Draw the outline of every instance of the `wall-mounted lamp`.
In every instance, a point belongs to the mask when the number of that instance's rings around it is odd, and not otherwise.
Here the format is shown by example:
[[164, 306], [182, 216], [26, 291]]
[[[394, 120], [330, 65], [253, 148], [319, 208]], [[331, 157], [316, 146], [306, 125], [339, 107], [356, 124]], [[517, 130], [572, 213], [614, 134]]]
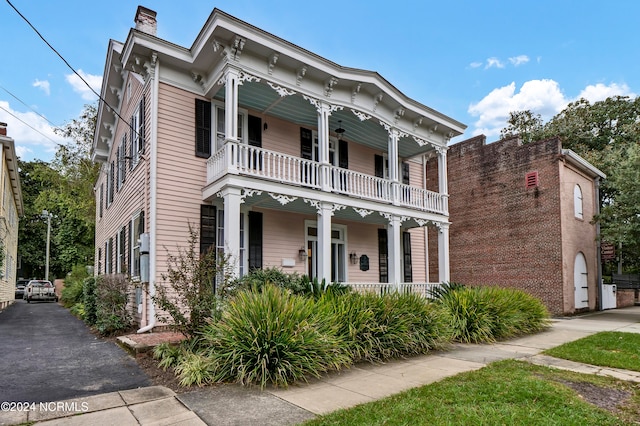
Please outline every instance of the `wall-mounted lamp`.
[[263, 129], [265, 132], [268, 128], [268, 123], [266, 122], [265, 121], [263, 125]]
[[306, 261], [306, 260], [308, 256], [306, 251], [303, 245], [299, 251], [299, 260], [303, 262]]
[[357, 264], [359, 259], [355, 251], [352, 251], [349, 256], [351, 264]]
[[341, 120], [338, 120], [338, 127], [339, 128], [335, 129], [335, 133], [336, 133], [339, 140], [342, 139], [342, 135], [345, 133], [345, 129], [341, 127]]

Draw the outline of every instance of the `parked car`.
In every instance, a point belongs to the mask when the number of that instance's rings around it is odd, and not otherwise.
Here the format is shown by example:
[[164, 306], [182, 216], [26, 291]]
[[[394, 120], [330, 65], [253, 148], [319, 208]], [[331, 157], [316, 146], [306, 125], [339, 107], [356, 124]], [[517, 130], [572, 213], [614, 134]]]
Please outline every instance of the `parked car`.
[[46, 280], [31, 280], [28, 284], [25, 289], [25, 293], [24, 297], [27, 301], [28, 304], [32, 301], [58, 301], [58, 298], [55, 292], [55, 288], [51, 282]]
[[15, 299], [17, 300], [25, 298], [24, 297], [25, 291], [25, 287], [26, 287], [30, 280], [19, 279], [16, 283], [15, 295]]

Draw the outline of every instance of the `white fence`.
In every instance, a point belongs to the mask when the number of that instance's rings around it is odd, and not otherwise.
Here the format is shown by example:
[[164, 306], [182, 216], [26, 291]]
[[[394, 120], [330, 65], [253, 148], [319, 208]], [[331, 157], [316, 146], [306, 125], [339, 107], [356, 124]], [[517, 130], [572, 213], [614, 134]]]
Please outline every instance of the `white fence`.
[[364, 293], [369, 292], [379, 294], [383, 294], [397, 291], [403, 293], [409, 292], [417, 294], [427, 298], [431, 298], [430, 292], [442, 285], [438, 283], [402, 283], [398, 284], [380, 283], [359, 283], [347, 282], [342, 284], [351, 287], [353, 291]]

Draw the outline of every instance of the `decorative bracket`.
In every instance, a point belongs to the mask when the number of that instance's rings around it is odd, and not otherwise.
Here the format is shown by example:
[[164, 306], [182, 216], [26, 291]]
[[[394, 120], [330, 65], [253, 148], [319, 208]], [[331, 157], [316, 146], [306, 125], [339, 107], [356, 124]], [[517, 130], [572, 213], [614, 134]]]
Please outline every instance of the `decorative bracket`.
[[399, 120], [403, 115], [404, 117], [405, 109], [401, 107], [400, 107], [394, 111], [394, 123], [397, 124]]
[[236, 61], [239, 61], [241, 55], [245, 44], [246, 40], [241, 37], [236, 35], [234, 38], [231, 48], [232, 54], [233, 54], [233, 58], [232, 59]]
[[381, 92], [374, 97], [373, 110], [375, 112], [379, 103], [381, 102], [384, 96], [385, 95]]
[[370, 119], [371, 117], [371, 116], [359, 111], [352, 109], [351, 108], [352, 113], [361, 121], [365, 121]]
[[399, 217], [391, 213], [383, 212], [379, 212], [379, 214], [385, 218], [390, 224], [394, 218], [398, 218], [400, 224], [410, 219], [410, 218], [405, 216], [401, 216]]
[[338, 79], [335, 77], [330, 77], [330, 78], [326, 80], [324, 84], [324, 88], [325, 92], [324, 93], [326, 97], [330, 97], [333, 91], [333, 87], [338, 83]]
[[422, 124], [424, 117], [419, 117], [413, 121], [413, 126], [414, 130], [416, 129]]
[[280, 97], [290, 96], [296, 93], [294, 90], [291, 90], [277, 85], [267, 80], [267, 84], [280, 95]]
[[[318, 215], [322, 214], [322, 207], [323, 207], [320, 200], [310, 199], [305, 198], [303, 201], [309, 204], [313, 207], [316, 208]], [[342, 210], [346, 208], [346, 206], [344, 205], [333, 203], [335, 204], [331, 204], [330, 213], [332, 217], [336, 211]]]
[[334, 105], [330, 104], [324, 103], [317, 99], [303, 94], [303, 98], [311, 103], [316, 109], [319, 113], [322, 109], [323, 105], [327, 105], [329, 108], [329, 113], [331, 114], [333, 112], [344, 109], [343, 108], [343, 106]]
[[239, 74], [238, 83], [238, 84], [242, 84], [246, 81], [251, 82], [258, 82], [262, 80], [258, 77], [241, 71]]
[[263, 191], [259, 190], [249, 189], [244, 189], [242, 194], [240, 198], [240, 202], [241, 204], [245, 202], [246, 197], [252, 197], [255, 195], [261, 195]]
[[303, 65], [303, 66], [297, 69], [296, 74], [296, 85], [300, 86], [301, 83], [304, 76], [305, 76], [307, 69], [307, 65]]
[[355, 103], [355, 100], [357, 95], [360, 91], [362, 83], [358, 83], [352, 88], [351, 101], [353, 103]]
[[[204, 88], [204, 81], [203, 76], [199, 73], [195, 71], [191, 71], [191, 76], [194, 82], [198, 84], [203, 88]], [[225, 83], [218, 82], [218, 84], [223, 84]]]
[[362, 209], [354, 207], [352, 207], [354, 211], [358, 213], [362, 218], [364, 218], [374, 212], [372, 210]]
[[268, 194], [275, 200], [279, 202], [283, 206], [291, 202], [296, 200], [298, 197], [292, 196], [288, 196], [281, 194], [277, 194], [269, 192]]
[[275, 52], [270, 56], [268, 63], [268, 74], [271, 75], [279, 57], [279, 54]]

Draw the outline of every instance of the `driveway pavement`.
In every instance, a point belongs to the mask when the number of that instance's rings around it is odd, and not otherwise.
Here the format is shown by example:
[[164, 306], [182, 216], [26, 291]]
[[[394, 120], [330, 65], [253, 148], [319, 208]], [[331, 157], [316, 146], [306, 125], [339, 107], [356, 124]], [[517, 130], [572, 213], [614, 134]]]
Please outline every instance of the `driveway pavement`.
[[68, 310], [56, 303], [48, 302], [33, 302], [28, 304], [20, 299], [0, 313], [0, 401], [5, 402], [27, 401], [36, 403], [56, 401], [152, 385], [150, 381], [131, 356], [115, 344], [98, 338], [91, 333], [84, 323], [70, 314]]
[[76, 411], [59, 409], [49, 413], [40, 409], [30, 412], [0, 412], [0, 426], [35, 421], [38, 426], [99, 425], [145, 425], [149, 424], [176, 425], [295, 425], [319, 415], [382, 398], [410, 388], [425, 385], [462, 372], [481, 368], [491, 362], [504, 359], [522, 359], [536, 364], [586, 373], [614, 377], [623, 380], [640, 383], [640, 372], [598, 367], [557, 359], [539, 354], [543, 350], [602, 331], [618, 331], [640, 333], [640, 306], [587, 314], [583, 316], [554, 320], [551, 329], [541, 333], [494, 344], [481, 345], [463, 344], [454, 345], [448, 350], [378, 365], [360, 364], [342, 372], [328, 374], [319, 379], [284, 389], [270, 388], [263, 390], [232, 385], [215, 386], [177, 395], [164, 387], [152, 387], [116, 392], [68, 401], [67, 408], [87, 407], [83, 415]]

